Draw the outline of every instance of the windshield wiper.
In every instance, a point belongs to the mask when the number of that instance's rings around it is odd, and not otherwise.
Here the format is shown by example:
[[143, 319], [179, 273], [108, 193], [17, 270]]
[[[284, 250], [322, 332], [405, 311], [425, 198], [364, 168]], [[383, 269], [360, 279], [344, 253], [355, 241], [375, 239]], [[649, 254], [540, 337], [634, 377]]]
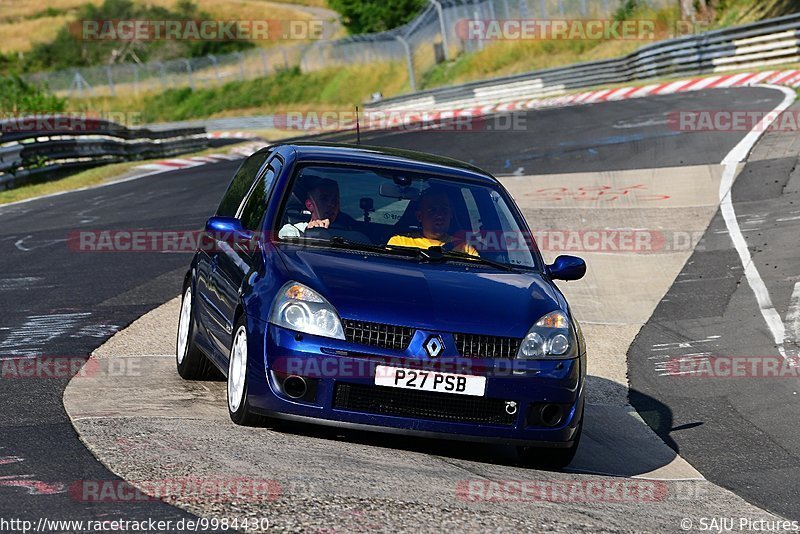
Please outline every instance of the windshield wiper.
[[510, 265], [487, 259], [476, 255], [472, 255], [468, 253], [452, 250], [446, 250], [439, 246], [427, 248], [427, 252], [432, 255], [434, 260], [441, 259], [439, 260], [451, 259], [466, 260], [481, 263], [492, 266], [499, 269], [513, 272], [516, 270]]
[[332, 236], [328, 239], [312, 237], [291, 236], [285, 240], [300, 243], [307, 241], [330, 245], [341, 248], [346, 248], [383, 253], [392, 253], [400, 255], [412, 255], [417, 256], [424, 260], [434, 262], [440, 262], [450, 259], [465, 260], [480, 263], [511, 272], [515, 272], [514, 268], [510, 265], [462, 252], [451, 250], [445, 250], [439, 246], [430, 247], [426, 249], [399, 245], [376, 245], [347, 239], [340, 236]]
[[297, 236], [288, 236], [280, 239], [288, 242], [302, 244], [310, 242], [315, 244], [331, 246], [338, 248], [347, 248], [355, 250], [359, 250], [402, 255], [409, 255], [420, 256], [426, 259], [431, 259], [427, 250], [414, 247], [410, 247], [393, 245], [376, 245], [359, 241], [355, 241], [339, 236], [332, 236], [328, 238]]
[[332, 236], [328, 241], [335, 246], [375, 252], [390, 253], [409, 256], [407, 255], [421, 256], [426, 259], [431, 259], [426, 250], [414, 247], [410, 247], [393, 245], [376, 245], [347, 239], [340, 236]]

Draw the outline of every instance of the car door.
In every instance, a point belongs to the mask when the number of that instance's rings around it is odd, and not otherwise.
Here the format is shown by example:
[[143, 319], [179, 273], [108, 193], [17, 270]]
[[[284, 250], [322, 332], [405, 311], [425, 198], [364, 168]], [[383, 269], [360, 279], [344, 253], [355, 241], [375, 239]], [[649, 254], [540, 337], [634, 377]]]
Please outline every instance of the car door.
[[[214, 284], [213, 273], [217, 268], [220, 250], [219, 237], [203, 232], [200, 240], [201, 244], [196, 265], [196, 273], [198, 301], [202, 312], [199, 314], [201, 327], [209, 334], [209, 339], [225, 338], [227, 334], [225, 321], [221, 306], [221, 299]], [[216, 213], [217, 216], [235, 217], [239, 211], [267, 159], [271, 153], [271, 149], [267, 148], [258, 151], [245, 160], [234, 175], [221, 201]]]
[[246, 276], [251, 272], [257, 259], [258, 249], [256, 245], [262, 226], [262, 222], [269, 200], [269, 195], [276, 176], [280, 173], [283, 163], [277, 155], [270, 159], [265, 169], [246, 197], [237, 215], [244, 229], [255, 237], [248, 241], [241, 240], [225, 241], [219, 243], [218, 260], [216, 268], [212, 275], [224, 324], [226, 335], [218, 340], [222, 346], [221, 349], [225, 354], [230, 344], [234, 323], [234, 315], [239, 302], [240, 291]]

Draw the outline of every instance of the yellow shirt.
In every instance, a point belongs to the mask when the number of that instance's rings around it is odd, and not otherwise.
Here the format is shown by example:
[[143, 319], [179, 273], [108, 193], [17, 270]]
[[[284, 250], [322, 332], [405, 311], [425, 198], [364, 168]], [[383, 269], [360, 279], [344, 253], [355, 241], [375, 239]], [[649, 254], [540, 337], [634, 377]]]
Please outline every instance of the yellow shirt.
[[[388, 245], [393, 245], [426, 249], [432, 247], [444, 245], [446, 243], [441, 241], [424, 237], [413, 237], [398, 235], [389, 238]], [[459, 242], [454, 248], [455, 251], [464, 252], [473, 256], [479, 256], [478, 251], [468, 243], [464, 242]], [[450, 242], [452, 238], [447, 241]]]

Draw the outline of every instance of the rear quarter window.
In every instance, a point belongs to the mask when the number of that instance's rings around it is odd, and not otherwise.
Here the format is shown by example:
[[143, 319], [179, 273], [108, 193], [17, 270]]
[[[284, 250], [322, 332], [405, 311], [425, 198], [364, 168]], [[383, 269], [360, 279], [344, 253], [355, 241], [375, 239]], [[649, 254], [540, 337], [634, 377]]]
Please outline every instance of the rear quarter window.
[[250, 190], [257, 173], [271, 153], [269, 150], [263, 150], [252, 155], [246, 159], [237, 171], [221, 201], [216, 214], [219, 216], [235, 217], [241, 202]]

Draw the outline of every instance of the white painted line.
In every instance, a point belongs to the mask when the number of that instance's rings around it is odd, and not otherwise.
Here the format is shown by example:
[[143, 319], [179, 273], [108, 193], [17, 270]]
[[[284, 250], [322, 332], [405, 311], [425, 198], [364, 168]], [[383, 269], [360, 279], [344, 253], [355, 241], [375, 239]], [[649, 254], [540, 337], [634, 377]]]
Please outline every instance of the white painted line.
[[628, 87], [623, 87], [614, 90], [606, 96], [606, 101], [614, 101], [620, 99], [624, 94], [631, 89]]
[[177, 170], [178, 167], [168, 165], [164, 165], [156, 163], [151, 164], [146, 164], [137, 166], [136, 168], [149, 170], [162, 171], [166, 171]]
[[680, 81], [673, 82], [659, 90], [656, 94], [662, 95], [667, 94], [671, 94], [675, 93], [679, 89], [687, 85], [687, 80], [678, 80]]
[[752, 73], [745, 72], [731, 76], [730, 78], [724, 81], [717, 86], [719, 88], [727, 88], [732, 86], [747, 78], [751, 77]]
[[587, 103], [594, 103], [596, 102], [603, 97], [609, 94], [614, 91], [611, 89], [606, 89], [608, 90], [603, 90], [597, 91], [584, 102]]
[[786, 324], [786, 341], [789, 342], [800, 343], [800, 282], [797, 282], [794, 287], [786, 317], [785, 326]]
[[761, 85], [784, 93], [784, 99], [755, 126], [726, 156], [721, 163], [723, 168], [723, 172], [719, 188], [720, 208], [729, 233], [744, 269], [746, 278], [756, 298], [761, 313], [771, 333], [781, 355], [785, 357], [785, 352], [783, 346], [785, 335], [784, 323], [772, 303], [769, 292], [754, 263], [737, 220], [731, 197], [731, 190], [736, 174], [737, 165], [746, 158], [751, 150], [768, 126], [776, 120], [779, 114], [789, 107], [794, 101], [796, 97], [795, 92], [788, 88], [771, 85]]
[[752, 79], [748, 80], [747, 84], [755, 85], [764, 81], [768, 78], [775, 74], [775, 71], [767, 71], [755, 75]]
[[192, 167], [196, 166], [203, 165], [203, 163], [187, 159], [179, 158], [169, 159], [164, 162], [170, 163], [174, 165], [180, 166], [180, 168]]
[[702, 79], [696, 83], [691, 86], [691, 90], [695, 91], [696, 90], [701, 90], [712, 84], [716, 82], [722, 78], [722, 76], [714, 76]]
[[661, 84], [650, 84], [652, 85], [647, 85], [639, 88], [626, 96], [630, 99], [643, 97], [649, 95], [653, 90], [657, 88]]

